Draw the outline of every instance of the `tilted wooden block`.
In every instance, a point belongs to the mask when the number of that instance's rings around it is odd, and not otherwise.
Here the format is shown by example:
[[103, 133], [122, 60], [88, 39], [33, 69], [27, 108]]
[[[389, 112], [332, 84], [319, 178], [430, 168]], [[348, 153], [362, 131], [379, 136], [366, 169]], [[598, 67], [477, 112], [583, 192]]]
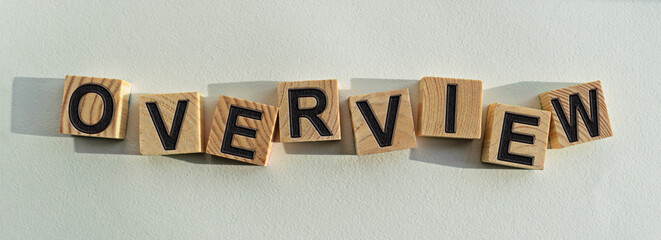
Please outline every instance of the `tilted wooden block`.
[[480, 139], [481, 135], [482, 103], [482, 81], [475, 80], [435, 77], [424, 77], [419, 81], [420, 96], [418, 125], [417, 132], [418, 136], [472, 139]]
[[254, 164], [264, 166], [268, 165], [269, 159], [278, 111], [277, 107], [226, 96], [220, 96], [215, 111], [210, 134], [206, 150], [207, 153], [218, 156]]
[[408, 89], [400, 89], [391, 91], [375, 93], [357, 96], [353, 96], [349, 98], [350, 111], [355, 141], [355, 146], [357, 155], [364, 155], [413, 148], [417, 146]]
[[550, 112], [542, 110], [495, 103], [489, 106], [486, 125], [485, 138], [483, 143], [482, 158], [482, 162], [504, 165], [513, 167], [542, 170], [544, 166], [550, 122]]
[[295, 82], [278, 82], [279, 121], [280, 129], [280, 140], [285, 143], [298, 142], [307, 142], [341, 140], [338, 91], [337, 80], [333, 79], [331, 80], [297, 81]]
[[139, 133], [140, 153], [144, 155], [161, 155], [174, 154], [197, 153], [204, 152], [203, 145], [203, 98], [201, 94], [197, 92], [188, 92], [186, 93], [158, 94], [140, 96], [139, 105]]
[[550, 134], [550, 138], [551, 148], [562, 148], [613, 136], [608, 113], [604, 97], [602, 86], [600, 81], [592, 82], [542, 93], [540, 97], [542, 108], [552, 112], [552, 118]]
[[62, 112], [60, 124], [60, 133], [64, 134], [104, 138], [125, 139], [131, 83], [117, 79], [77, 76], [67, 75], [65, 82], [62, 107]]

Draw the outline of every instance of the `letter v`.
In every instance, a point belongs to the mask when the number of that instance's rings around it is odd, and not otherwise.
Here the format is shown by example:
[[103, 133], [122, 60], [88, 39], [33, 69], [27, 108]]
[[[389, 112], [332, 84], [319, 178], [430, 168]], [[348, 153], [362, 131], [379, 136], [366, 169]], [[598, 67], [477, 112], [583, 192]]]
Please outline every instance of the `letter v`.
[[386, 115], [385, 128], [381, 128], [381, 125], [378, 120], [375, 116], [373, 111], [369, 104], [366, 100], [357, 102], [356, 103], [358, 107], [374, 136], [379, 146], [382, 147], [392, 146], [392, 142], [394, 134], [394, 131], [397, 120], [398, 111], [401, 95], [397, 95], [393, 96], [390, 96], [389, 100], [388, 109]]
[[156, 102], [147, 102], [146, 105], [162, 144], [165, 150], [174, 150], [176, 147], [187, 108], [188, 100], [179, 100], [175, 111], [175, 115], [172, 122], [171, 127], [170, 133], [167, 132], [166, 127], [157, 104]]

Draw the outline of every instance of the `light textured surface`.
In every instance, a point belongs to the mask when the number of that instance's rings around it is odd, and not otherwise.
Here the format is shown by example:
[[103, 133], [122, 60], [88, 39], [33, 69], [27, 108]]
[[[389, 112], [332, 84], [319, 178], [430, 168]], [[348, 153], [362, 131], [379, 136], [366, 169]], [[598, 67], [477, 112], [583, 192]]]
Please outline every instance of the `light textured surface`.
[[[0, 217], [0, 239], [98, 239], [339, 238], [451, 239], [461, 237], [516, 239], [546, 238], [605, 239], [656, 238], [661, 235], [661, 149], [659, 145], [661, 114], [655, 105], [661, 88], [661, 1], [379, 1], [334, 1], [301, 3], [252, 1], [106, 1], [51, 1], [5, 0], [0, 3]], [[417, 104], [417, 81], [424, 76], [441, 76], [484, 80], [484, 106], [494, 102], [540, 108], [538, 93], [601, 79], [615, 137], [550, 151], [543, 171], [517, 170], [480, 162], [480, 142], [418, 137], [418, 149], [355, 157], [346, 97], [409, 87], [413, 103]], [[201, 92], [205, 97], [207, 127], [219, 94], [276, 105], [276, 81], [331, 78], [339, 80], [343, 140], [333, 142], [290, 144], [274, 143], [270, 166], [260, 167], [200, 155], [140, 156], [138, 149], [138, 93]], [[65, 136], [58, 133], [62, 88], [66, 74], [119, 78], [133, 83], [126, 141]]]

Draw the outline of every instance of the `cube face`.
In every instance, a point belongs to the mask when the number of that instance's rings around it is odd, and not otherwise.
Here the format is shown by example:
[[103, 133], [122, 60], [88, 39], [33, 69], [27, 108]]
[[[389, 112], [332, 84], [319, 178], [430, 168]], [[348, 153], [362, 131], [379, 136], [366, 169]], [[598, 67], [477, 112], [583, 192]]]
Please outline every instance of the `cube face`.
[[268, 166], [269, 159], [278, 111], [277, 107], [226, 96], [220, 96], [215, 110], [208, 142], [206, 150], [207, 153], [218, 156], [262, 166]]
[[139, 105], [139, 131], [140, 153], [144, 155], [163, 155], [174, 154], [197, 153], [204, 152], [203, 129], [203, 98], [201, 94], [197, 92], [189, 92], [187, 93], [157, 94], [140, 96]]
[[331, 80], [297, 81], [295, 82], [279, 82], [278, 87], [279, 116], [280, 136], [280, 140], [285, 143], [341, 140], [338, 91], [337, 80], [333, 79]]
[[544, 167], [551, 113], [547, 111], [516, 106], [494, 103], [489, 106], [482, 155], [482, 162], [490, 163], [520, 168], [535, 169], [542, 170]]
[[419, 114], [417, 134], [419, 136], [471, 139], [479, 139], [481, 135], [482, 103], [482, 81], [476, 80], [434, 77], [425, 77], [420, 80], [419, 86], [420, 92]]
[[63, 94], [62, 112], [60, 124], [60, 133], [64, 134], [73, 135], [104, 138], [125, 139], [131, 83], [117, 79], [90, 77], [67, 75]]
[[605, 100], [602, 86], [600, 81], [596, 81], [574, 86], [555, 90], [540, 94], [541, 105], [544, 110], [551, 111], [552, 117], [550, 136], [551, 148], [562, 148], [609, 137], [613, 136]]
[[350, 111], [355, 141], [355, 146], [357, 155], [362, 155], [380, 153], [412, 148], [415, 148], [417, 145], [408, 89], [400, 89], [391, 91], [375, 93], [358, 96], [353, 96], [349, 98]]

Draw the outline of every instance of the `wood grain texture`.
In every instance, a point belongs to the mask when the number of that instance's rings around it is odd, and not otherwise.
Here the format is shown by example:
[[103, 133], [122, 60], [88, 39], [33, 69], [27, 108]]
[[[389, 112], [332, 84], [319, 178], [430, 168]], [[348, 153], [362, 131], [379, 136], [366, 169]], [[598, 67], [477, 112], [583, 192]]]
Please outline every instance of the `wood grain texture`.
[[[140, 96], [139, 105], [139, 135], [140, 153], [144, 155], [163, 155], [174, 154], [197, 153], [204, 152], [203, 127], [203, 96], [198, 92], [188, 92], [184, 93], [158, 94]], [[162, 119], [168, 134], [172, 134], [171, 130], [173, 121], [179, 100], [186, 100], [188, 101], [175, 149], [171, 150], [165, 150], [147, 106], [148, 101], [156, 103], [161, 114]]]
[[[435, 77], [425, 77], [420, 80], [419, 85], [420, 97], [418, 118], [417, 135], [420, 136], [453, 138], [470, 139], [481, 139], [482, 101], [482, 81], [476, 80]], [[455, 132], [446, 132], [447, 85], [456, 85], [456, 91]]]
[[[283, 82], [278, 83], [279, 122], [280, 138], [281, 142], [287, 143], [298, 142], [311, 142], [322, 141], [341, 140], [339, 109], [338, 87], [336, 78], [331, 80], [322, 80]], [[288, 92], [291, 89], [300, 89], [302, 88], [313, 88], [323, 91], [327, 97], [325, 110], [321, 113], [317, 115], [323, 120], [332, 135], [330, 136], [321, 136], [309, 120], [306, 118], [300, 118], [301, 138], [291, 138], [289, 97]], [[304, 98], [300, 98], [298, 103], [300, 109], [306, 109], [316, 107], [317, 101], [313, 98], [308, 97]]]
[[[357, 155], [362, 155], [380, 153], [393, 151], [413, 148], [417, 147], [415, 132], [409, 93], [408, 89], [400, 89], [391, 91], [375, 93], [357, 96], [353, 96], [349, 98], [350, 111], [355, 141], [355, 146]], [[386, 115], [388, 108], [390, 96], [401, 95], [396, 121], [392, 145], [385, 147], [380, 147], [366, 121], [356, 103], [359, 101], [367, 100], [382, 128], [386, 121]]]
[[[213, 117], [211, 129], [206, 150], [207, 153], [218, 156], [249, 163], [264, 166], [268, 165], [277, 116], [278, 112], [278, 108], [268, 105], [226, 96], [220, 96]], [[252, 138], [239, 135], [234, 135], [232, 143], [232, 146], [254, 151], [254, 158], [252, 159], [242, 157], [221, 152], [221, 147], [227, 126], [228, 117], [230, 109], [232, 105], [261, 112], [263, 117], [259, 120], [243, 117], [238, 117], [235, 125], [256, 130], [256, 138]]]
[[[124, 139], [126, 130], [131, 83], [118, 79], [66, 75], [63, 93], [62, 113], [60, 121], [60, 133], [64, 134], [73, 135], [104, 138]], [[94, 84], [102, 86], [110, 92], [114, 103], [112, 120], [106, 129], [98, 133], [90, 134], [82, 132], [75, 128], [71, 123], [69, 115], [69, 107], [71, 96], [76, 89], [84, 84]], [[97, 94], [90, 93], [83, 96], [78, 108], [80, 118], [85, 123], [90, 125], [96, 124], [101, 118], [104, 110], [104, 104], [101, 97]]]
[[[543, 170], [544, 167], [550, 121], [550, 112], [542, 110], [516, 106], [496, 103], [489, 105], [482, 154], [482, 162], [490, 163], [520, 168]], [[498, 159], [498, 152], [501, 142], [501, 137], [503, 133], [503, 123], [506, 112], [539, 118], [539, 126], [516, 123], [512, 124], [512, 132], [519, 134], [534, 135], [534, 144], [528, 144], [515, 141], [510, 141], [509, 153], [514, 154], [534, 157], [532, 165], [526, 165]]]
[[[550, 134], [550, 144], [551, 148], [562, 148], [610, 137], [614, 135], [611, 126], [601, 81], [595, 81], [587, 83], [565, 88], [553, 90], [545, 93], [540, 94], [540, 98], [542, 109], [547, 110], [552, 112], [552, 118]], [[570, 142], [561, 123], [556, 110], [553, 106], [551, 100], [558, 99], [561, 104], [567, 118], [572, 114], [577, 114], [570, 112], [569, 101], [569, 96], [573, 94], [579, 94], [581, 100], [588, 113], [590, 113], [589, 91], [595, 89], [597, 94], [599, 125], [598, 123], [599, 132], [598, 136], [591, 137], [584, 121], [580, 114], [577, 116], [578, 132], [578, 141], [574, 142]]]

